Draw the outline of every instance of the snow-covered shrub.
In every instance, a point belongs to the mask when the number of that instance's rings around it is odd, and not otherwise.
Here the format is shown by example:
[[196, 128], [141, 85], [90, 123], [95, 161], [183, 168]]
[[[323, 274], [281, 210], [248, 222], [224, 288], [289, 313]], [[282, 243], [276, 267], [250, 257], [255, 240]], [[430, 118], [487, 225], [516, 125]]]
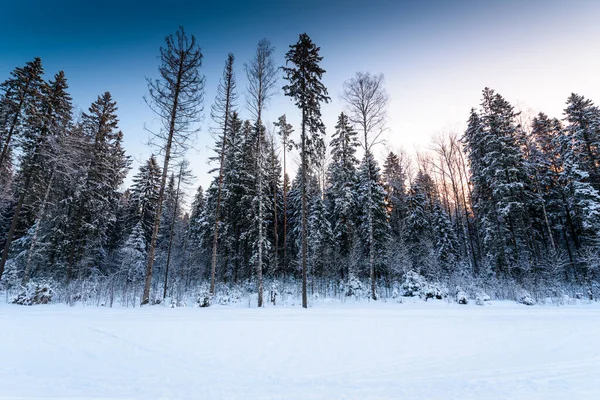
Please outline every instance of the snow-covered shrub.
[[368, 296], [368, 290], [362, 282], [355, 276], [351, 275], [348, 280], [346, 287], [346, 296], [348, 297], [363, 298]]
[[412, 297], [420, 295], [421, 291], [428, 285], [424, 277], [417, 273], [413, 271], [409, 271], [406, 275], [404, 280], [401, 286], [402, 294], [404, 296]]
[[536, 302], [532, 296], [528, 293], [528, 292], [524, 291], [519, 294], [517, 301], [518, 303], [526, 305], [531, 306], [536, 304]]
[[19, 286], [20, 282], [17, 264], [12, 258], [6, 262], [5, 267], [4, 273], [0, 282], [0, 290], [4, 289], [8, 290], [9, 289], [17, 288]]
[[447, 296], [447, 289], [439, 283], [433, 283], [431, 284], [427, 284], [420, 292], [420, 297], [426, 301], [429, 299], [436, 299], [440, 300]]
[[208, 290], [202, 290], [197, 296], [196, 303], [198, 307], [202, 307], [203, 308], [208, 307], [211, 305], [211, 301], [212, 297]]
[[187, 307], [187, 304], [183, 301], [182, 300], [176, 301], [177, 300], [172, 300], [171, 303], [170, 308], [174, 308]]
[[589, 292], [590, 296], [590, 300], [596, 300], [600, 298], [600, 282], [594, 281], [592, 281], [590, 287]]
[[489, 295], [488, 295], [484, 292], [478, 292], [476, 296], [476, 304], [482, 306], [486, 304], [486, 303], [489, 304], [489, 302], [491, 299]]
[[467, 293], [462, 290], [461, 288], [457, 287], [456, 289], [455, 296], [455, 300], [458, 304], [462, 304], [464, 305], [468, 304], [468, 297]]
[[[236, 287], [232, 287], [224, 286], [218, 291], [214, 297], [214, 303], [221, 305], [229, 305], [242, 302], [244, 297], [243, 291]], [[209, 303], [210, 301], [210, 294], [209, 296]]]
[[50, 284], [43, 282], [29, 282], [23, 290], [14, 298], [12, 302], [13, 304], [26, 305], [49, 304], [52, 300], [55, 293]]
[[279, 296], [279, 286], [278, 282], [274, 281], [273, 283], [272, 281], [270, 292], [269, 291], [270, 302], [273, 304], [271, 305], [276, 305], [277, 299]]

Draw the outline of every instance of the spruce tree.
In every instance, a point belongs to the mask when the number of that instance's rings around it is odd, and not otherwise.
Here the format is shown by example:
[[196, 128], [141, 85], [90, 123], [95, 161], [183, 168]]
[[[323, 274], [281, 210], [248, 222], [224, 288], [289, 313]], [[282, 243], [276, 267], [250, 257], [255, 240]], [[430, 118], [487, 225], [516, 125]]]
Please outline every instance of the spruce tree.
[[0, 89], [3, 93], [0, 102], [2, 109], [0, 125], [0, 169], [7, 162], [11, 149], [13, 136], [20, 134], [20, 130], [25, 123], [25, 119], [27, 114], [36, 108], [42, 96], [42, 89], [44, 82], [42, 77], [44, 73], [40, 57], [36, 57], [33, 61], [27, 62], [24, 67], [17, 67], [11, 73], [11, 77], [0, 85]]
[[211, 110], [211, 116], [213, 120], [217, 125], [217, 150], [219, 154], [219, 158], [217, 196], [215, 208], [212, 250], [211, 267], [211, 274], [210, 293], [214, 295], [215, 291], [215, 283], [217, 252], [219, 233], [220, 211], [222, 199], [223, 175], [223, 170], [226, 162], [225, 158], [227, 150], [227, 135], [229, 128], [229, 124], [231, 115], [236, 106], [237, 95], [236, 90], [236, 81], [233, 69], [234, 55], [230, 52], [225, 64], [223, 75], [218, 87], [215, 102]]
[[308, 175], [313, 158], [317, 153], [317, 149], [323, 146], [322, 139], [324, 128], [321, 118], [321, 112], [320, 107], [322, 102], [328, 103], [330, 99], [327, 95], [327, 90], [321, 81], [324, 70], [319, 65], [323, 58], [319, 54], [320, 48], [315, 45], [307, 34], [303, 33], [296, 44], [290, 46], [290, 50], [286, 54], [285, 78], [289, 83], [283, 87], [285, 95], [291, 97], [301, 112], [301, 138], [300, 149], [301, 163], [300, 168], [302, 197], [302, 242], [301, 246], [302, 274], [302, 306], [307, 309], [306, 273], [307, 263], [308, 210], [307, 185]]
[[355, 241], [356, 225], [358, 217], [358, 200], [356, 194], [356, 189], [358, 181], [357, 171], [358, 161], [355, 155], [359, 143], [357, 137], [357, 133], [350, 124], [347, 116], [341, 112], [331, 142], [331, 161], [328, 172], [330, 184], [326, 194], [332, 207], [333, 234], [335, 238], [336, 254], [340, 259], [340, 272], [342, 280], [347, 273], [347, 267]]

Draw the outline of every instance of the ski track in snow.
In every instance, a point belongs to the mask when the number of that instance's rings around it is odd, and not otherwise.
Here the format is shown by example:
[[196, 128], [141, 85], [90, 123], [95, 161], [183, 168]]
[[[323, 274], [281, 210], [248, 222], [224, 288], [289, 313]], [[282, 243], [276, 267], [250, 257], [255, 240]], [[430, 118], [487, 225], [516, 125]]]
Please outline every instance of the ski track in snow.
[[171, 309], [157, 306], [140, 309], [73, 307], [58, 305], [26, 307], [0, 304], [0, 399], [372, 399], [600, 399], [600, 303], [555, 307], [550, 306], [528, 307], [507, 302], [499, 302], [483, 307], [416, 301], [403, 304], [387, 303], [318, 304], [307, 310], [285, 307], [258, 309], [224, 307]]

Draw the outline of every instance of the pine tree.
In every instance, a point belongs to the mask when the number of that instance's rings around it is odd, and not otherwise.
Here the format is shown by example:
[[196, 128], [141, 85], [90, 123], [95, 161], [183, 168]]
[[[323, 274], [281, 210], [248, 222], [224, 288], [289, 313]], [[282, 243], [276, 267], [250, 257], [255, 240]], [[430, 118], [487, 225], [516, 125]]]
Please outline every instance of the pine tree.
[[114, 221], [119, 197], [119, 188], [126, 175], [130, 161], [125, 155], [122, 146], [123, 134], [118, 129], [118, 120], [116, 114], [117, 106], [110, 93], [106, 92], [89, 107], [89, 113], [82, 113], [82, 131], [88, 142], [85, 150], [87, 162], [79, 183], [75, 190], [75, 198], [71, 213], [69, 247], [67, 274], [67, 283], [73, 278], [75, 265], [81, 261], [83, 268], [78, 271], [80, 276], [88, 272], [90, 266], [98, 266], [107, 250], [106, 246], [108, 242], [108, 230]]
[[13, 136], [18, 135], [21, 127], [26, 123], [24, 120], [27, 114], [36, 108], [42, 96], [41, 90], [44, 85], [42, 77], [44, 73], [40, 57], [36, 57], [33, 61], [27, 62], [25, 66], [16, 68], [11, 73], [11, 77], [0, 85], [0, 89], [3, 93], [0, 102], [2, 110], [0, 125], [0, 169], [7, 162], [12, 144]]
[[439, 201], [435, 203], [433, 211], [433, 228], [436, 238], [436, 244], [437, 258], [443, 273], [446, 276], [455, 272], [456, 264], [459, 258], [459, 245], [455, 230], [453, 228], [449, 217], [442, 207]]
[[151, 155], [144, 165], [140, 166], [139, 171], [132, 179], [133, 183], [131, 190], [131, 211], [132, 225], [136, 225], [139, 221], [144, 234], [144, 240], [147, 246], [151, 240], [153, 227], [156, 216], [158, 205], [158, 198], [160, 190], [160, 182], [161, 170], [155, 156]]
[[566, 128], [566, 135], [569, 140], [572, 151], [573, 162], [577, 163], [580, 169], [589, 175], [589, 181], [596, 190], [600, 190], [600, 109], [596, 106], [588, 99], [574, 93], [567, 99], [567, 107], [565, 110], [565, 120], [569, 123]]
[[302, 306], [307, 309], [306, 274], [308, 223], [307, 184], [308, 174], [312, 160], [317, 153], [319, 147], [323, 147], [322, 138], [324, 128], [321, 118], [320, 104], [329, 102], [326, 89], [321, 81], [324, 70], [319, 65], [323, 58], [319, 55], [320, 48], [315, 45], [307, 34], [303, 33], [296, 44], [290, 46], [290, 50], [286, 54], [286, 67], [283, 67], [288, 84], [283, 87], [285, 95], [294, 99], [296, 105], [302, 112], [301, 127], [301, 141], [300, 148], [301, 164], [300, 168], [302, 193]]
[[387, 215], [387, 205], [385, 201], [385, 191], [381, 182], [380, 171], [376, 161], [370, 151], [367, 151], [359, 169], [357, 190], [358, 194], [358, 201], [361, 206], [361, 210], [359, 228], [363, 238], [363, 243], [366, 243], [366, 253], [368, 254], [369, 266], [369, 275], [371, 283], [371, 298], [377, 301], [376, 284], [377, 273], [375, 264], [383, 260], [383, 249], [388, 240], [389, 230], [389, 225]]
[[[383, 85], [384, 81], [383, 74], [375, 75], [359, 72], [355, 77], [344, 83], [344, 89], [342, 96], [349, 110], [350, 120], [361, 128], [364, 140], [362, 143], [365, 154], [363, 162], [365, 173], [362, 178], [375, 178], [375, 172], [379, 168], [375, 165], [368, 165], [373, 161], [372, 150], [375, 145], [379, 143], [379, 139], [385, 129], [387, 114], [388, 95]], [[374, 223], [375, 213], [374, 205], [382, 200], [375, 197], [380, 194], [378, 188], [379, 182], [374, 181], [370, 182], [361, 182], [359, 188], [365, 190], [375, 189], [378, 193], [370, 192], [361, 194], [364, 198], [374, 201], [367, 210], [366, 219], [369, 234], [368, 243], [370, 279], [371, 283], [371, 298], [376, 301], [375, 262], [375, 252]]]
[[512, 275], [517, 278], [531, 265], [535, 256], [534, 243], [539, 237], [539, 232], [530, 229], [533, 223], [533, 210], [538, 207], [530, 178], [530, 168], [523, 154], [521, 126], [516, 122], [517, 114], [506, 100], [487, 87], [483, 92], [483, 100], [480, 114], [473, 110], [464, 139], [467, 155], [471, 165], [473, 188], [473, 205], [483, 233], [488, 262], [496, 271]]
[[292, 125], [288, 124], [286, 115], [284, 113], [274, 124], [278, 129], [277, 134], [282, 138], [283, 162], [283, 174], [284, 178], [283, 189], [283, 269], [287, 268], [287, 230], [288, 226], [287, 219], [287, 201], [288, 195], [287, 191], [288, 187], [287, 181], [287, 168], [286, 153], [292, 150], [293, 144], [290, 137], [293, 132], [293, 128]]
[[198, 71], [202, 64], [202, 54], [193, 35], [189, 38], [185, 33], [182, 26], [176, 33], [165, 38], [166, 47], [161, 47], [161, 65], [159, 69], [161, 80], [152, 81], [148, 80], [150, 99], [146, 102], [152, 110], [161, 118], [164, 129], [158, 136], [164, 143], [164, 158], [158, 204], [158, 211], [155, 218], [152, 236], [149, 247], [144, 290], [141, 302], [142, 306], [149, 303], [156, 246], [162, 210], [162, 206], [170, 162], [172, 155], [184, 152], [191, 137], [196, 131], [195, 125], [201, 117], [205, 80]]
[[[53, 171], [53, 164], [57, 154], [52, 154], [52, 143], [65, 133], [71, 121], [71, 98], [67, 92], [68, 86], [63, 72], [61, 71], [47, 84], [43, 83], [39, 88], [40, 92], [25, 105], [24, 116], [21, 134], [21, 155], [19, 176], [19, 184], [20, 192], [6, 239], [0, 263], [0, 278], [4, 269], [8, 256], [17, 225], [22, 216], [21, 211], [26, 201], [32, 207], [25, 207], [31, 210], [39, 209], [41, 204], [47, 201], [47, 194], [52, 180], [48, 174], [49, 171]], [[33, 224], [37, 214], [33, 211], [25, 225], [29, 227]], [[37, 240], [38, 228], [33, 231], [33, 247]], [[27, 266], [23, 280], [27, 281], [29, 271]]]
[[358, 161], [355, 155], [358, 145], [357, 132], [353, 129], [346, 115], [341, 112], [331, 142], [331, 161], [328, 172], [330, 185], [327, 191], [327, 197], [332, 205], [333, 234], [335, 238], [336, 253], [341, 259], [341, 278], [343, 279], [347, 272], [348, 259], [351, 255], [355, 240], [355, 234], [358, 215], [357, 211], [358, 203], [356, 196], [356, 189], [358, 181], [357, 171]]
[[226, 61], [222, 79], [219, 84], [217, 91], [217, 96], [211, 111], [211, 116], [218, 126], [218, 136], [217, 151], [220, 153], [219, 158], [219, 169], [216, 204], [215, 206], [214, 225], [211, 266], [211, 276], [210, 293], [214, 295], [215, 291], [215, 282], [218, 239], [219, 233], [220, 209], [222, 200], [223, 172], [225, 164], [225, 157], [227, 150], [227, 142], [226, 138], [229, 127], [229, 123], [231, 114], [235, 108], [237, 99], [235, 75], [233, 71], [234, 56], [230, 52]]

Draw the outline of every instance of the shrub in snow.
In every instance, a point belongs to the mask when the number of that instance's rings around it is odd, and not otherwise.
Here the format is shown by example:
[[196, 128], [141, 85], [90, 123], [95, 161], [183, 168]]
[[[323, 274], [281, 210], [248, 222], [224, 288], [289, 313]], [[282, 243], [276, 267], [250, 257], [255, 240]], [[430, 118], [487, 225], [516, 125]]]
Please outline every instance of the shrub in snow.
[[353, 275], [349, 277], [348, 282], [346, 288], [346, 296], [349, 297], [353, 296], [359, 298], [365, 297], [369, 294], [367, 288], [363, 284], [357, 277]]
[[[243, 300], [244, 296], [243, 292], [237, 287], [229, 288], [231, 287], [223, 287], [216, 294], [213, 303], [221, 305], [229, 305], [239, 303]], [[211, 298], [208, 292], [209, 299], [208, 300], [210, 303]]]
[[271, 288], [269, 294], [270, 298], [270, 302], [274, 305], [276, 305], [277, 299], [278, 296], [279, 298], [279, 293], [278, 286], [279, 286], [277, 282], [273, 282], [271, 285]]
[[196, 303], [198, 307], [209, 307], [211, 304], [211, 296], [209, 292], [205, 290], [203, 290], [198, 294], [197, 298]]
[[175, 308], [186, 307], [187, 305], [184, 301], [180, 300], [179, 301], [173, 300], [171, 302], [170, 308]]
[[23, 290], [14, 298], [12, 302], [13, 304], [26, 305], [49, 304], [50, 303], [55, 292], [48, 283], [29, 282]]
[[426, 285], [420, 292], [420, 297], [426, 301], [429, 299], [436, 299], [441, 300], [446, 294], [447, 296], [447, 291], [444, 287], [437, 283], [435, 283]]
[[536, 304], [536, 302], [533, 298], [529, 293], [524, 291], [519, 295], [517, 299], [518, 303], [526, 305], [531, 306]]
[[489, 295], [488, 295], [484, 292], [479, 292], [476, 296], [476, 304], [482, 306], [489, 302], [491, 299]]
[[409, 271], [406, 275], [404, 280], [401, 286], [402, 295], [410, 297], [420, 295], [421, 291], [428, 285], [424, 277], [413, 271]]
[[455, 300], [458, 304], [462, 304], [464, 305], [468, 304], [468, 296], [466, 292], [459, 288], [457, 288], [456, 291], [455, 296]]
[[0, 290], [5, 289], [12, 289], [18, 287], [20, 284], [19, 272], [16, 263], [12, 258], [6, 262], [5, 267], [4, 273], [0, 282]]

